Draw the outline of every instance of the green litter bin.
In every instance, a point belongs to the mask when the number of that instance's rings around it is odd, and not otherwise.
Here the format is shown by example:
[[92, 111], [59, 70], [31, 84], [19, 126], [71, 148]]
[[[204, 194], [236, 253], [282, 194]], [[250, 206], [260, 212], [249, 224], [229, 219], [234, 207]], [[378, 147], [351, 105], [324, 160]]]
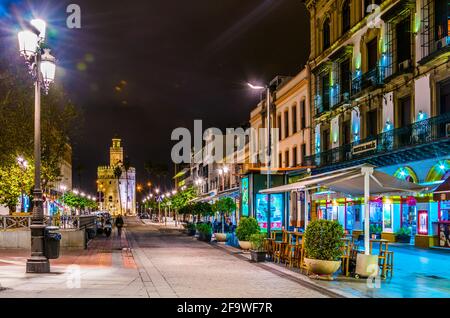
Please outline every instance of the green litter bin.
[[53, 226], [47, 226], [45, 230], [44, 250], [45, 256], [49, 259], [55, 259], [59, 258], [60, 248], [61, 235], [59, 231], [59, 227]]

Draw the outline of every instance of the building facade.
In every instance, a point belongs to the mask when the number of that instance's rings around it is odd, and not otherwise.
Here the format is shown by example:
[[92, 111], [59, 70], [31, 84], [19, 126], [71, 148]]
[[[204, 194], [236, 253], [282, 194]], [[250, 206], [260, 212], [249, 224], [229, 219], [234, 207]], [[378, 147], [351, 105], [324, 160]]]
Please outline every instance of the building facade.
[[114, 215], [136, 215], [136, 171], [134, 167], [130, 167], [126, 170], [124, 166], [124, 152], [121, 143], [121, 139], [115, 138], [112, 141], [112, 145], [110, 148], [110, 162], [108, 166], [99, 166], [97, 172], [97, 190], [99, 194], [99, 209], [107, 211]]
[[[450, 54], [450, 2], [446, 0], [369, 1], [342, 0], [304, 1], [310, 13], [311, 51], [309, 65], [311, 69], [312, 113], [312, 155], [306, 158], [306, 164], [315, 166], [313, 175], [363, 163], [372, 163], [379, 170], [405, 180], [427, 186], [431, 189], [445, 180], [449, 172], [450, 144], [450, 75], [448, 58]], [[435, 202], [430, 194], [406, 195], [388, 198], [371, 198], [371, 225], [379, 227], [388, 239], [401, 228], [409, 229], [416, 244], [430, 245], [433, 238], [439, 237], [440, 223], [448, 221], [447, 202]], [[348, 204], [343, 197], [342, 201], [323, 200], [313, 207], [312, 214], [320, 217], [341, 219], [348, 231], [360, 230], [363, 222], [360, 214], [361, 210], [355, 202]], [[326, 213], [334, 209], [337, 213]]]

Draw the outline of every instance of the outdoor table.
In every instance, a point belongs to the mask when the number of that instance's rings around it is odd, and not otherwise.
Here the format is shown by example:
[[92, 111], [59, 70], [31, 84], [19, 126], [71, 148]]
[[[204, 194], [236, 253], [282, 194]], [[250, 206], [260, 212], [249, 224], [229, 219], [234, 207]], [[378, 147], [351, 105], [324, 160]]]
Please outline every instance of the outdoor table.
[[391, 270], [391, 274], [392, 274], [393, 266], [392, 262], [393, 258], [393, 252], [388, 251], [389, 240], [383, 239], [371, 239], [370, 242], [370, 254], [372, 254], [373, 244], [379, 244], [379, 250], [378, 255], [379, 265], [382, 269], [382, 273], [380, 274], [384, 277], [386, 277], [386, 271], [387, 269]]
[[383, 239], [371, 239], [370, 242], [370, 248], [369, 250], [372, 255], [373, 243], [379, 244], [379, 254], [383, 251], [388, 251], [388, 248], [389, 240]]

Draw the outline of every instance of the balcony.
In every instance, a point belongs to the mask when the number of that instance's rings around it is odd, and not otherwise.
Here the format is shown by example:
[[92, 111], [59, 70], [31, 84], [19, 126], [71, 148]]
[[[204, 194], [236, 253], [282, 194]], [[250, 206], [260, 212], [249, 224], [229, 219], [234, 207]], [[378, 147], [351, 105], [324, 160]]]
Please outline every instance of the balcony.
[[371, 70], [361, 75], [360, 74], [353, 78], [352, 83], [352, 95], [356, 95], [365, 89], [378, 86], [384, 84], [384, 76], [385, 72], [384, 67], [377, 66]]
[[309, 156], [305, 157], [305, 165], [310, 166], [316, 166], [322, 172], [329, 170], [333, 170], [337, 166], [342, 167], [362, 163], [370, 163], [379, 166], [384, 166], [393, 164], [420, 160], [448, 154], [450, 150], [450, 112], [445, 114], [420, 121], [410, 125], [381, 133], [376, 136], [348, 144]]

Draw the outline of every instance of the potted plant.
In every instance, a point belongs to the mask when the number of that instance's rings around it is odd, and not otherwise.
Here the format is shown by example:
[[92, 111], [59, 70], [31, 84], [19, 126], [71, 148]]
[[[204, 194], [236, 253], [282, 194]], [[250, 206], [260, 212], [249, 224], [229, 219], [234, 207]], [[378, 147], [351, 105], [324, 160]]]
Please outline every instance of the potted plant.
[[411, 231], [409, 228], [403, 227], [402, 227], [395, 233], [396, 241], [402, 243], [410, 243], [411, 239]]
[[325, 220], [315, 220], [308, 225], [305, 232], [305, 262], [309, 270], [315, 274], [332, 276], [339, 268], [341, 263], [340, 258], [342, 254], [343, 241], [340, 239], [344, 236], [344, 231], [342, 225], [335, 221]]
[[198, 239], [202, 241], [209, 242], [211, 241], [212, 233], [212, 226], [209, 224], [205, 223], [201, 223], [197, 225], [197, 229], [199, 233], [199, 237]]
[[188, 223], [186, 226], [187, 234], [190, 236], [194, 236], [196, 232], [196, 225], [193, 223]]
[[371, 237], [374, 235], [376, 239], [380, 239], [381, 237], [382, 227], [379, 225], [377, 225], [371, 224], [369, 228], [370, 228], [369, 232]]
[[250, 236], [251, 248], [250, 250], [251, 254], [251, 260], [254, 262], [264, 262], [266, 257], [266, 252], [267, 252], [264, 248], [264, 240], [267, 236], [263, 233], [259, 233], [257, 234], [253, 234]]
[[215, 234], [217, 241], [221, 242], [225, 242], [226, 240], [225, 225], [225, 215], [236, 209], [236, 205], [233, 199], [229, 197], [224, 197], [215, 202], [212, 207], [213, 211], [219, 213], [222, 226], [221, 233], [217, 233]]
[[240, 221], [240, 222], [236, 230], [236, 235], [239, 241], [239, 245], [241, 249], [248, 250], [251, 248], [250, 238], [252, 234], [258, 234], [260, 231], [260, 229], [256, 219], [251, 217], [243, 217]]

